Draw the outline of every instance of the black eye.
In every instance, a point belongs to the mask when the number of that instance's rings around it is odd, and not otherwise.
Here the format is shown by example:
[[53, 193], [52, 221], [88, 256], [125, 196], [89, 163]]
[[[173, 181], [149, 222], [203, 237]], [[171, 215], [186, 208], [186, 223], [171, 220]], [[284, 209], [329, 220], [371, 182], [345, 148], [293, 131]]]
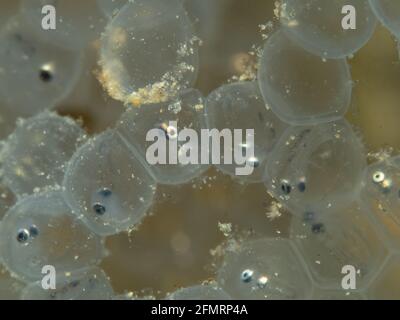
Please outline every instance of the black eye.
[[103, 188], [99, 190], [98, 193], [101, 196], [105, 198], [106, 197], [107, 197], [111, 196], [112, 192], [110, 189], [106, 188]]
[[52, 70], [49, 70], [44, 68], [40, 70], [39, 76], [42, 81], [47, 83], [52, 81], [51, 80], [53, 79], [53, 75], [51, 71]]
[[247, 269], [243, 271], [241, 275], [241, 278], [243, 282], [248, 283], [252, 281], [252, 279], [254, 272], [252, 270], [248, 269]]
[[19, 231], [18, 229], [16, 240], [21, 243], [25, 243], [29, 240], [30, 234], [28, 230], [26, 229], [20, 229]]
[[325, 231], [325, 227], [322, 223], [319, 223], [312, 225], [312, 229], [311, 229], [314, 234], [319, 234], [324, 232]]
[[29, 232], [32, 237], [34, 237], [38, 236], [39, 232], [38, 228], [36, 227], [38, 226], [33, 225], [29, 228]]
[[291, 193], [292, 188], [290, 184], [287, 180], [282, 180], [281, 185], [281, 189], [283, 193], [287, 195]]
[[93, 209], [96, 214], [101, 215], [105, 214], [106, 210], [105, 206], [104, 206], [100, 203], [96, 203], [93, 205]]
[[306, 186], [305, 181], [304, 183], [303, 181], [299, 183], [298, 186], [298, 190], [301, 192], [305, 192], [306, 188]]

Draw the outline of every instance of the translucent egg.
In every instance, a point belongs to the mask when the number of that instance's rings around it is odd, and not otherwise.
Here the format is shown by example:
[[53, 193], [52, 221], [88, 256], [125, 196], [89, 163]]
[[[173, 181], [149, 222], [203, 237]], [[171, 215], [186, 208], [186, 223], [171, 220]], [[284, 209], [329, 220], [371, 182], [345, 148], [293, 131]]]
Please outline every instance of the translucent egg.
[[25, 281], [34, 281], [43, 279], [42, 268], [47, 265], [51, 265], [60, 273], [77, 271], [98, 263], [104, 256], [103, 240], [92, 233], [72, 212], [63, 199], [62, 192], [55, 191], [41, 194], [37, 194], [23, 198], [7, 212], [0, 225], [0, 250], [2, 254], [2, 261], [8, 270]]
[[[210, 94], [207, 99], [206, 107], [209, 120], [209, 125], [210, 129], [217, 129], [221, 132], [225, 129], [231, 129], [232, 143], [228, 145], [227, 151], [232, 159], [229, 164], [225, 164], [226, 156], [223, 151], [226, 143], [225, 139], [220, 139], [218, 145], [220, 151], [221, 149], [218, 168], [223, 172], [236, 177], [245, 181], [256, 182], [261, 182], [269, 154], [286, 126], [266, 107], [256, 82], [240, 82], [222, 86]], [[249, 169], [240, 176], [237, 167], [248, 167]], [[237, 139], [234, 133], [235, 129], [240, 135]], [[238, 164], [238, 160], [243, 163]]]
[[393, 248], [399, 250], [400, 248], [399, 240], [400, 232], [400, 156], [396, 156], [379, 161], [370, 165], [365, 171], [362, 190], [361, 194], [363, 202], [366, 206], [366, 210], [369, 210], [382, 228], [390, 243]]
[[367, 1], [363, 0], [307, 0], [303, 1], [293, 0], [282, 0], [280, 7], [280, 11], [279, 15], [281, 24], [288, 35], [291, 38], [307, 50], [322, 57], [329, 58], [343, 58], [357, 52], [371, 37], [376, 25], [376, 20]]
[[311, 282], [303, 265], [293, 247], [289, 241], [284, 239], [262, 239], [243, 243], [237, 248], [233, 248], [227, 251], [223, 264], [218, 273], [217, 281], [224, 290], [234, 299], [307, 299], [311, 294]]
[[117, 100], [138, 104], [165, 101], [183, 89], [192, 85], [196, 78], [198, 66], [198, 55], [197, 41], [193, 34], [191, 23], [184, 9], [180, 0], [136, 0], [126, 4], [108, 25], [102, 38], [101, 57], [100, 64], [102, 68], [100, 80], [110, 95]]
[[16, 195], [30, 194], [34, 191], [49, 186], [58, 185], [62, 183], [65, 170], [65, 166], [78, 146], [84, 139], [84, 132], [75, 121], [67, 117], [61, 117], [54, 113], [44, 112], [36, 116], [28, 119], [19, 121], [16, 129], [6, 142], [1, 154], [3, 165], [3, 170], [4, 182]]
[[296, 126], [288, 128], [275, 147], [266, 170], [266, 185], [269, 191], [283, 203], [292, 213], [302, 216], [309, 214], [316, 216], [329, 213], [331, 209], [337, 209], [345, 206], [359, 196], [363, 172], [366, 166], [364, 147], [347, 122], [342, 121], [312, 126]]
[[[164, 184], [181, 184], [189, 181], [204, 172], [208, 167], [202, 160], [208, 160], [208, 148], [203, 148], [201, 143], [208, 142], [208, 136], [202, 136], [202, 130], [207, 128], [206, 114], [204, 100], [199, 91], [190, 89], [185, 91], [175, 100], [163, 103], [144, 105], [139, 108], [132, 107], [125, 112], [117, 123], [116, 129], [121, 135], [126, 143], [132, 151], [137, 153], [157, 182]], [[187, 129], [191, 129], [190, 133]]]
[[261, 58], [258, 73], [258, 79], [261, 91], [265, 101], [275, 114], [284, 121], [296, 125], [312, 124], [333, 121], [341, 118], [347, 110], [350, 104], [352, 89], [352, 81], [347, 61], [343, 59], [327, 60], [307, 52], [291, 40], [281, 29], [268, 38]]
[[388, 253], [381, 232], [377, 229], [374, 221], [370, 219], [369, 215], [356, 201], [344, 208], [336, 209], [329, 215], [322, 215], [321, 219], [308, 215], [301, 217], [294, 217], [291, 222], [290, 231], [290, 236], [306, 263], [315, 283], [324, 288], [335, 289], [342, 289], [342, 280], [348, 272], [342, 273], [343, 266], [350, 266], [354, 268], [356, 279], [355, 284], [357, 289], [365, 289], [370, 281], [379, 271], [381, 265]]
[[190, 287], [180, 289], [168, 295], [167, 300], [231, 300], [230, 296], [222, 289], [215, 285], [211, 284], [207, 285], [198, 285]]
[[45, 109], [52, 108], [69, 94], [78, 80], [81, 70], [82, 54], [72, 51], [67, 48], [62, 48], [34, 34], [31, 29], [19, 15], [10, 19], [0, 32], [0, 105], [16, 116], [24, 117], [33, 115]]
[[135, 154], [130, 151], [116, 132], [109, 130], [95, 137], [82, 146], [74, 155], [68, 165], [64, 179], [65, 197], [67, 202], [77, 215], [81, 217], [94, 232], [103, 235], [109, 235], [130, 229], [141, 221], [152, 203], [155, 190], [155, 182]]
[[[36, 34], [44, 38], [55, 45], [75, 50], [79, 50], [86, 46], [89, 42], [99, 38], [102, 31], [103, 31], [107, 21], [103, 16], [97, 5], [96, 0], [87, 0], [79, 2], [79, 9], [75, 1], [43, 0], [21, 0], [21, 14], [31, 30]], [[55, 29], [46, 29], [50, 24], [49, 16], [53, 11], [48, 10], [49, 6], [55, 7], [56, 20]], [[43, 29], [43, 22], [45, 26]]]
[[129, 0], [97, 0], [98, 5], [102, 11], [107, 17], [111, 18], [116, 15], [119, 11], [128, 1]]
[[56, 278], [56, 289], [43, 289], [41, 280], [28, 285], [22, 290], [21, 297], [22, 300], [109, 300], [114, 296], [114, 292], [107, 276], [104, 271], [98, 268], [93, 268], [68, 275], [61, 275]]
[[376, 16], [384, 26], [390, 30], [397, 38], [400, 38], [400, 22], [399, 18], [400, 12], [400, 2], [396, 0], [369, 0], [369, 3], [372, 9]]

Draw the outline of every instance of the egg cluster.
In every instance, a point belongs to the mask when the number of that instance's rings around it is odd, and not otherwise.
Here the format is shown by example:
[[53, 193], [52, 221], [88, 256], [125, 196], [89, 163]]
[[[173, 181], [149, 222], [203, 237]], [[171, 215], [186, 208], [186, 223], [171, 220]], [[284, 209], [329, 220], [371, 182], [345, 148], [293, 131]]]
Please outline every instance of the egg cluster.
[[[400, 5], [397, 0], [281, 0], [276, 3], [275, 15], [253, 71], [214, 90], [207, 97], [194, 88], [200, 66], [199, 53], [203, 40], [196, 35], [187, 7], [200, 4], [201, 0], [86, 0], [78, 4], [72, 1], [38, 0], [20, 0], [13, 13], [0, 26], [0, 261], [7, 273], [0, 278], [0, 298], [43, 299], [131, 299], [132, 295], [115, 293], [107, 276], [99, 265], [108, 254], [104, 242], [107, 237], [126, 232], [135, 232], [155, 202], [158, 186], [173, 186], [186, 184], [202, 176], [212, 165], [201, 163], [150, 164], [146, 156], [151, 144], [146, 137], [150, 130], [157, 129], [157, 139], [169, 142], [166, 152], [181, 154], [192, 151], [177, 137], [180, 130], [191, 129], [200, 136], [202, 129], [217, 130], [252, 129], [251, 143], [238, 143], [235, 139], [214, 167], [243, 185], [264, 182], [265, 190], [292, 216], [287, 237], [231, 238], [222, 245], [221, 261], [216, 268], [214, 279], [170, 293], [165, 299], [331, 299], [400, 298], [400, 283], [392, 284], [389, 291], [384, 290], [390, 278], [400, 271], [400, 157], [385, 155], [372, 164], [367, 164], [367, 153], [360, 135], [344, 117], [350, 107], [354, 85], [348, 59], [369, 41], [379, 20], [395, 37], [400, 36]], [[85, 48], [90, 44], [98, 54], [96, 76], [106, 94], [124, 108], [112, 126], [102, 132], [89, 135], [78, 121], [51, 111], [72, 92], [85, 72]], [[227, 154], [246, 153], [247, 148], [255, 151], [245, 160], [253, 169], [250, 175], [237, 176], [234, 165], [223, 161]], [[44, 266], [53, 266], [57, 272], [57, 289], [44, 289], [42, 283]], [[55, 30], [43, 30], [43, 6], [56, 8], [57, 26]], [[356, 14], [356, 29], [343, 29], [343, 6], [350, 6]], [[343, 269], [347, 266], [354, 267], [356, 288], [343, 288]], [[220, 229], [230, 234], [228, 225]]]

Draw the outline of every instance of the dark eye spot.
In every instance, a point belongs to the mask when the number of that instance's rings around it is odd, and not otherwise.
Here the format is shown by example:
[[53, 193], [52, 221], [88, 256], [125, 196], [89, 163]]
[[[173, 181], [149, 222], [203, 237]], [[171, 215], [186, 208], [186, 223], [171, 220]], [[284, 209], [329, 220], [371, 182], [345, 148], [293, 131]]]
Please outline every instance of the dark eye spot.
[[314, 234], [319, 234], [325, 232], [325, 226], [321, 223], [316, 223], [318, 224], [313, 224], [311, 229]]
[[110, 189], [106, 188], [103, 188], [99, 190], [98, 193], [101, 196], [105, 198], [106, 197], [108, 197], [112, 195], [112, 191]]
[[105, 214], [106, 210], [105, 206], [104, 206], [100, 203], [96, 203], [93, 205], [93, 209], [96, 214], [101, 215]]
[[252, 281], [253, 276], [254, 272], [252, 270], [248, 269], [247, 269], [243, 271], [241, 275], [241, 278], [243, 282], [248, 283]]
[[32, 225], [29, 229], [29, 232], [32, 237], [34, 237], [38, 236], [39, 232], [39, 231], [36, 225]]
[[298, 190], [301, 192], [305, 192], [306, 188], [306, 186], [305, 182], [300, 182], [298, 185]]
[[39, 76], [42, 81], [46, 83], [51, 82], [53, 78], [53, 74], [52, 74], [51, 70], [49, 70], [44, 68], [40, 70]]
[[283, 193], [287, 195], [291, 193], [292, 188], [290, 184], [287, 180], [282, 180], [281, 185], [281, 189]]
[[26, 243], [29, 239], [30, 235], [29, 231], [26, 229], [22, 229], [18, 230], [16, 238], [18, 242], [22, 243]]

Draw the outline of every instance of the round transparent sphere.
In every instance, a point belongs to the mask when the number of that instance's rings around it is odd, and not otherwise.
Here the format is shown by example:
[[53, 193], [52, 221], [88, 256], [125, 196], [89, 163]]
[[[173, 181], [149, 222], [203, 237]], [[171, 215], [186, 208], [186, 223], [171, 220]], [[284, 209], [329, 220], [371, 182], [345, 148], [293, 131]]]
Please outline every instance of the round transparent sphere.
[[61, 191], [51, 191], [45, 193], [32, 195], [21, 199], [7, 213], [1, 222], [0, 247], [2, 254], [2, 261], [8, 270], [25, 281], [34, 281], [43, 279], [42, 268], [47, 265], [54, 266], [58, 273], [72, 272], [80, 270], [99, 263], [105, 252], [102, 239], [91, 232], [72, 212], [65, 202]]
[[325, 58], [334, 58], [332, 59], [344, 58], [353, 54], [366, 44], [371, 37], [375, 29], [376, 23], [375, 17], [369, 5], [368, 1], [362, 0], [306, 0], [302, 1], [294, 0], [283, 0], [280, 5], [279, 16], [281, 24], [287, 35], [294, 41], [310, 52]]
[[204, 99], [199, 91], [194, 89], [188, 89], [183, 92], [175, 99], [168, 102], [144, 105], [139, 108], [131, 107], [123, 114], [117, 123], [116, 129], [131, 150], [136, 153], [157, 182], [163, 184], [183, 184], [201, 175], [208, 167], [208, 153], [209, 148], [204, 144], [208, 142], [208, 135], [203, 133], [207, 126], [207, 118]]
[[274, 149], [265, 173], [265, 182], [268, 190], [290, 210], [293, 214], [303, 216], [308, 212], [317, 217], [327, 214], [333, 209], [337, 209], [345, 206], [359, 196], [360, 188], [364, 170], [366, 166], [366, 157], [363, 145], [353, 131], [349, 123], [343, 120], [336, 122], [311, 126], [294, 126], [287, 129]]
[[218, 272], [217, 281], [224, 290], [234, 299], [253, 299], [257, 300], [272, 299], [306, 299], [310, 297], [312, 288], [310, 280], [302, 262], [288, 239], [260, 239], [241, 243], [238, 248], [234, 247], [226, 252], [224, 261], [222, 266]]
[[[362, 290], [368, 287], [369, 281], [379, 272], [380, 268], [388, 253], [382, 233], [365, 209], [355, 201], [343, 208], [338, 208], [334, 205], [333, 213], [314, 216], [310, 211], [302, 216], [292, 218], [290, 228], [290, 237], [305, 261], [315, 283], [322, 288], [329, 289], [342, 290], [343, 268], [350, 266], [356, 277], [355, 281], [357, 289]], [[348, 268], [344, 274], [349, 274]]]
[[48, 186], [61, 185], [64, 176], [66, 163], [68, 162], [78, 146], [85, 138], [85, 133], [75, 121], [67, 117], [62, 117], [50, 112], [43, 112], [36, 116], [25, 120], [18, 121], [16, 129], [12, 135], [6, 140], [4, 148], [1, 152], [4, 182], [16, 195], [31, 194], [36, 190], [40, 190]]
[[[261, 182], [269, 156], [275, 144], [286, 127], [286, 126], [265, 104], [259, 89], [257, 82], [240, 82], [222, 86], [211, 93], [208, 97], [206, 103], [206, 107], [210, 129], [218, 129], [221, 134], [227, 129], [226, 134], [227, 139], [212, 140], [211, 152], [214, 147], [218, 147], [220, 151], [219, 158], [218, 153], [212, 152], [211, 157], [217, 157], [212, 163], [218, 163], [217, 168], [223, 172], [244, 181], [253, 182]], [[231, 139], [233, 143], [229, 143]]]
[[134, 152], [130, 151], [120, 135], [113, 130], [109, 130], [89, 140], [74, 154], [67, 167], [63, 185], [65, 189], [65, 198], [67, 202], [77, 215], [96, 233], [102, 235], [109, 235], [128, 230], [141, 222], [152, 203], [156, 187], [153, 179]]
[[167, 101], [181, 90], [191, 86], [196, 79], [198, 66], [198, 42], [193, 33], [191, 22], [180, 0], [136, 0], [126, 4], [109, 23], [102, 37], [100, 66], [102, 70], [99, 79], [110, 96], [117, 100], [136, 105], [154, 102]]
[[341, 119], [349, 108], [353, 86], [348, 64], [345, 59], [337, 59], [327, 60], [306, 51], [295, 43], [280, 29], [271, 35], [265, 44], [258, 72], [258, 79], [262, 95], [266, 103], [280, 119], [288, 123], [296, 125], [314, 124]]
[[82, 54], [67, 48], [59, 47], [54, 43], [43, 38], [34, 33], [22, 16], [17, 16], [10, 19], [0, 32], [0, 105], [17, 117], [25, 117], [34, 115], [43, 110], [53, 108], [70, 93], [80, 76], [82, 65]]

